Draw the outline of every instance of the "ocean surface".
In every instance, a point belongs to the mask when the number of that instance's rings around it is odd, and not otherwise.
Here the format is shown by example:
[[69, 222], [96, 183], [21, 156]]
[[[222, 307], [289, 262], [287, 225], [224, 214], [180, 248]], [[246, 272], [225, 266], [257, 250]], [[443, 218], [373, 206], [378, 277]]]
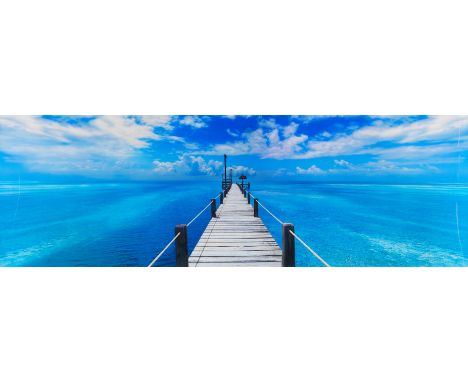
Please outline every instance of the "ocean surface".
[[[220, 182], [97, 183], [77, 184], [43, 184], [31, 182], [0, 182], [0, 266], [146, 266], [172, 238], [175, 225], [188, 222], [219, 193]], [[295, 183], [270, 183], [257, 181], [253, 182], [251, 191], [262, 203], [283, 221], [293, 223], [297, 234], [332, 266], [468, 266], [468, 185], [445, 184], [419, 185]], [[209, 209], [189, 227], [189, 251], [193, 248], [210, 218]], [[322, 265], [296, 241], [296, 262], [298, 266], [318, 266]], [[260, 207], [260, 215], [277, 241], [281, 244], [281, 226]], [[173, 266], [175, 262], [174, 248], [170, 248], [157, 262], [156, 266]]]

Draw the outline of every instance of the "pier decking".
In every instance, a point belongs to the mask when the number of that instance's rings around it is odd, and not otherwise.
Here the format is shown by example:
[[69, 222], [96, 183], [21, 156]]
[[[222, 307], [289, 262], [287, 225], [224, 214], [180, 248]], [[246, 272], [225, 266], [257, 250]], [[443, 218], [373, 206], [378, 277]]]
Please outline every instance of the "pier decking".
[[282, 251], [259, 217], [254, 217], [254, 211], [252, 206], [248, 204], [241, 190], [237, 185], [233, 185], [216, 212], [216, 217], [212, 218], [196, 246], [192, 252], [188, 262], [190, 267], [213, 266], [275, 266], [280, 267], [282, 263]]

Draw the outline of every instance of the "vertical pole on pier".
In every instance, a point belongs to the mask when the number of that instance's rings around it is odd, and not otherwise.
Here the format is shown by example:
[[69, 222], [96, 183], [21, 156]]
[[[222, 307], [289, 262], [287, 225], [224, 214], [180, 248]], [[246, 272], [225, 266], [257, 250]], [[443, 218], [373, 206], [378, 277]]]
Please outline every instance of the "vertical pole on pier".
[[220, 192], [220, 204], [224, 204], [223, 203], [224, 192]]
[[249, 190], [248, 194], [248, 198], [247, 201], [250, 206], [251, 199], [251, 195]]
[[215, 199], [211, 199], [211, 217], [214, 218], [216, 217], [216, 201]]
[[226, 189], [227, 185], [227, 156], [228, 155], [224, 154], [224, 182], [223, 189]]
[[176, 258], [176, 267], [188, 267], [188, 250], [187, 229], [187, 225], [185, 224], [175, 225], [175, 235], [180, 234], [177, 238], [175, 242]]
[[243, 195], [245, 199], [246, 197], [246, 190], [244, 187], [243, 191]]
[[258, 199], [256, 198], [254, 198], [254, 217], [258, 217]]
[[294, 232], [294, 225], [289, 223], [283, 223], [282, 226], [282, 267], [295, 267], [295, 239], [293, 235], [292, 235], [290, 231]]

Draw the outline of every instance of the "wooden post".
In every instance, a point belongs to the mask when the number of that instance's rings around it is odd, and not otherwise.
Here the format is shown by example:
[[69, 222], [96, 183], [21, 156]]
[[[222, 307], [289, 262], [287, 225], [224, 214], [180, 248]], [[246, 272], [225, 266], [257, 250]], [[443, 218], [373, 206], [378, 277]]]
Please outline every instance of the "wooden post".
[[258, 199], [254, 198], [254, 217], [258, 217]]
[[294, 225], [289, 223], [283, 223], [282, 228], [282, 267], [295, 267], [295, 240], [294, 236], [290, 232], [290, 231], [294, 232]]
[[246, 198], [246, 188], [245, 190], [244, 188], [243, 193], [244, 198]]
[[223, 194], [224, 196], [223, 192], [220, 192], [220, 204], [223, 204]]
[[251, 195], [249, 190], [248, 195], [248, 201], [247, 199], [249, 206], [251, 202]]
[[175, 225], [175, 235], [180, 234], [177, 238], [175, 242], [176, 258], [176, 267], [188, 267], [188, 250], [187, 229], [187, 225], [185, 224]]
[[224, 187], [228, 186], [227, 185], [227, 156], [228, 155], [224, 154]]
[[211, 217], [214, 218], [216, 217], [216, 201], [215, 199], [211, 199]]

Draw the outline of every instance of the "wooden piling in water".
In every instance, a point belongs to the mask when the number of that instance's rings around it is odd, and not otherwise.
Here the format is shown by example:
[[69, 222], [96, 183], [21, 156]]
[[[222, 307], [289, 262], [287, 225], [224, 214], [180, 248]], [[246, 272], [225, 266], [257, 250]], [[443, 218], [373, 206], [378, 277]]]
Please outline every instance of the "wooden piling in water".
[[282, 267], [295, 267], [295, 239], [293, 235], [292, 235], [290, 231], [294, 232], [294, 225], [289, 223], [283, 223], [282, 228]]
[[216, 201], [215, 199], [211, 199], [211, 216], [212, 218], [216, 218]]
[[175, 235], [180, 233], [175, 242], [176, 256], [176, 267], [188, 267], [188, 249], [187, 228], [186, 224], [175, 225]]

